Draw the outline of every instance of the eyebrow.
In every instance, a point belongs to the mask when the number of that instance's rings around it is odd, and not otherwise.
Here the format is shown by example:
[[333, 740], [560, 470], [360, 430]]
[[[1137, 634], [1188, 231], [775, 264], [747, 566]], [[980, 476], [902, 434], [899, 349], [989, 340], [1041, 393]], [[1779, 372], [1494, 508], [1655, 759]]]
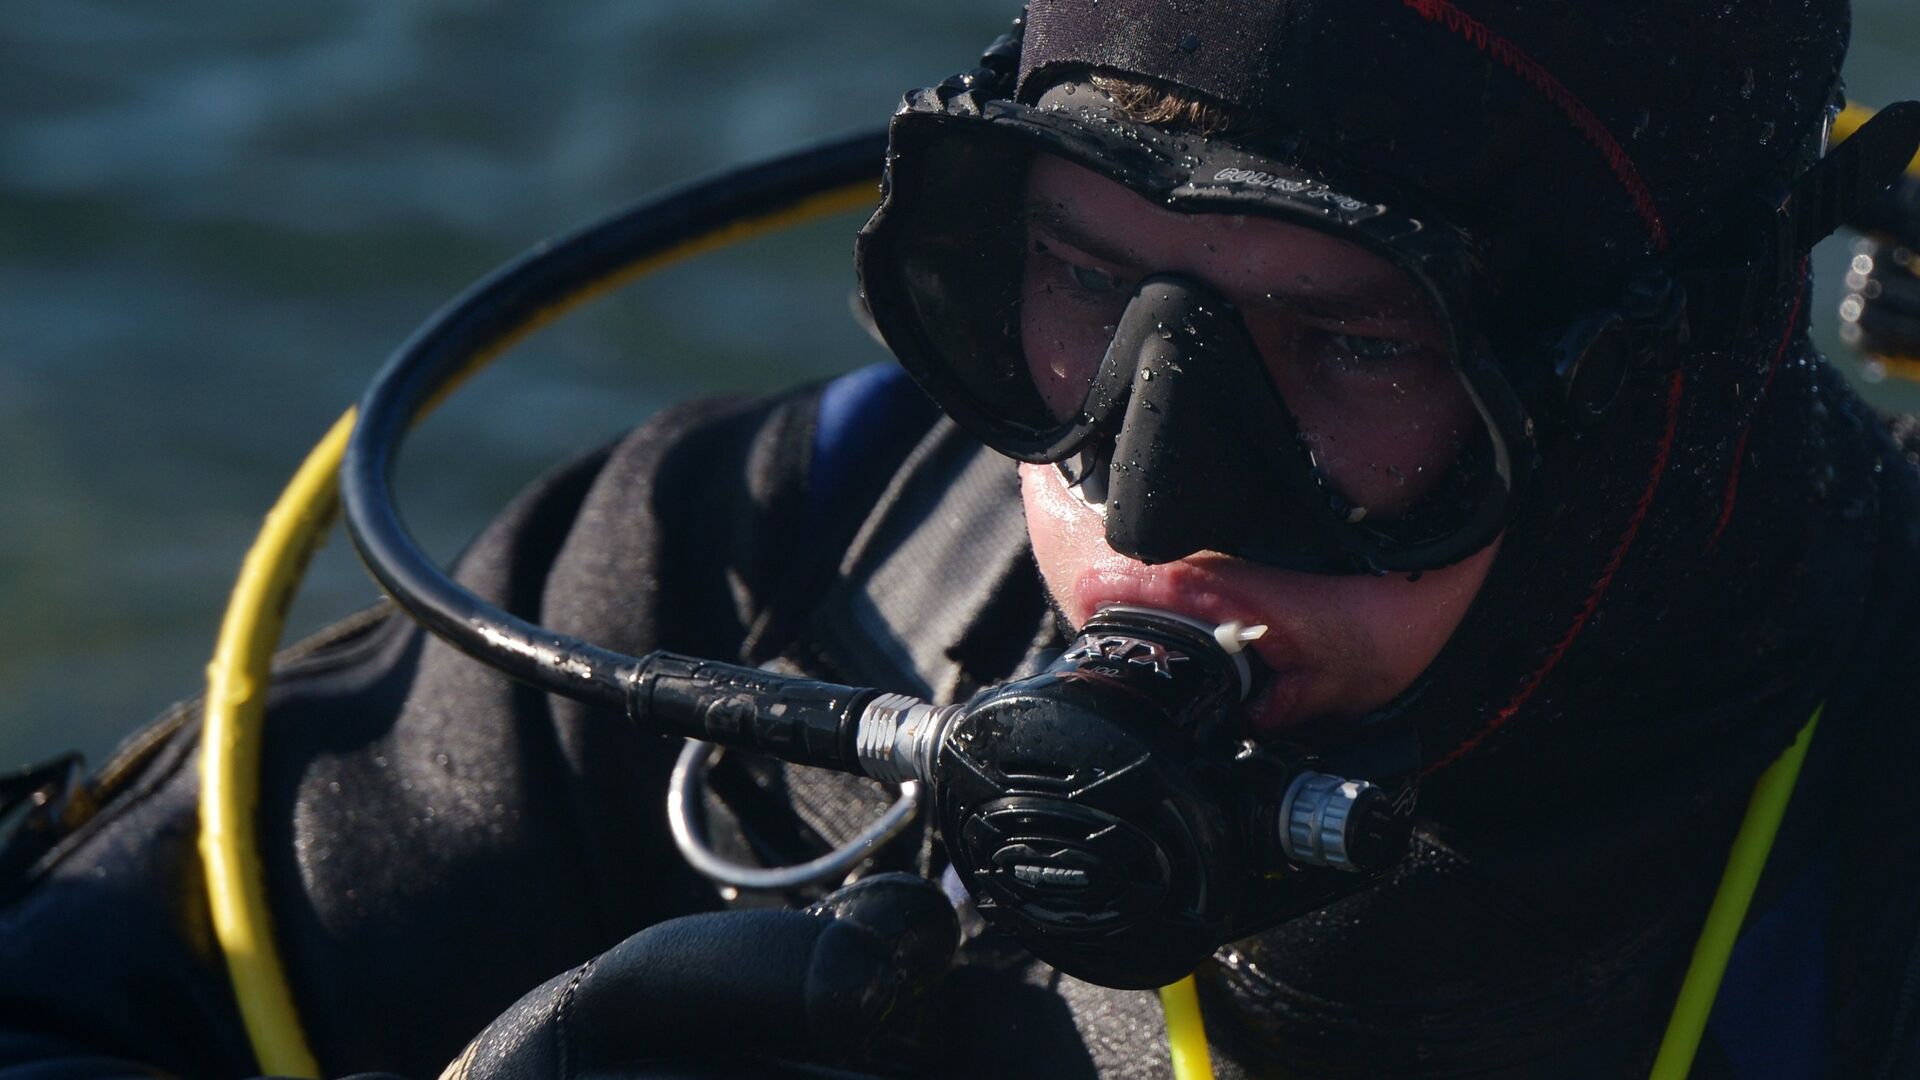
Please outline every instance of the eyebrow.
[[[1282, 294], [1276, 290], [1265, 295], [1263, 302], [1312, 318], [1327, 321], [1345, 321], [1363, 317], [1388, 315], [1389, 302], [1397, 291], [1385, 282], [1376, 279], [1361, 287], [1343, 292], [1320, 289], [1301, 294]], [[1399, 320], [1403, 316], [1389, 315], [1391, 319]]]
[[1134, 255], [1114, 242], [1094, 234], [1086, 224], [1069, 216], [1059, 204], [1050, 205], [1037, 201], [1029, 201], [1026, 206], [1028, 219], [1039, 224], [1052, 237], [1097, 258], [1113, 263], [1131, 265], [1135, 262]]
[[[1385, 312], [1396, 292], [1397, 282], [1375, 276], [1364, 280], [1357, 288], [1338, 292], [1320, 286], [1309, 292], [1287, 293], [1276, 287], [1256, 301], [1313, 319], [1325, 321], [1348, 321]], [[1134, 254], [1106, 238], [1095, 234], [1085, 222], [1074, 217], [1061, 204], [1030, 200], [1026, 205], [1027, 216], [1052, 238], [1108, 262], [1141, 269]]]

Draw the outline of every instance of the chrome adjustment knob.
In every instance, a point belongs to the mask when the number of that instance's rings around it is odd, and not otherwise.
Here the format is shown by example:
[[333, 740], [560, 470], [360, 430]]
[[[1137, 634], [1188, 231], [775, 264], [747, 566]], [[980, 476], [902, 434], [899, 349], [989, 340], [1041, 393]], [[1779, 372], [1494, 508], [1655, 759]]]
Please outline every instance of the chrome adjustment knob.
[[1363, 868], [1353, 856], [1362, 830], [1366, 826], [1370, 805], [1383, 797], [1379, 789], [1370, 783], [1317, 772], [1303, 772], [1294, 779], [1285, 795], [1279, 812], [1280, 844], [1287, 857], [1295, 863], [1355, 871]]

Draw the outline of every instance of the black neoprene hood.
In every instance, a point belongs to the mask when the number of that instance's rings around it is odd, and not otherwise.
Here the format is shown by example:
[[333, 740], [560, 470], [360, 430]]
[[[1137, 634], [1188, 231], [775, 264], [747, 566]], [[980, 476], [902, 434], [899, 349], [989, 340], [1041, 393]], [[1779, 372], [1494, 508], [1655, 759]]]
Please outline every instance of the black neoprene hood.
[[[990, 446], [1022, 461], [1058, 463], [1076, 455], [1115, 479], [1100, 502], [1114, 549], [1148, 562], [1166, 562], [1202, 550], [1221, 551], [1271, 565], [1321, 572], [1433, 568], [1479, 551], [1497, 533], [1534, 457], [1532, 429], [1479, 325], [1477, 253], [1467, 238], [1378, 189], [1336, 187], [1310, 169], [1218, 139], [1148, 127], [1119, 118], [1110, 99], [1091, 86], [1032, 105], [995, 96], [995, 88], [952, 84], [913, 93], [893, 124], [887, 193], [858, 245], [861, 274], [876, 324], [902, 363], [955, 420]], [[1233, 304], [1196, 280], [1175, 281], [1122, 319], [1076, 414], [1052, 415], [1034, 390], [1017, 320], [1029, 216], [1025, 163], [1048, 157], [1113, 180], [1149, 203], [1187, 214], [1249, 215], [1309, 233], [1392, 269], [1404, 301], [1436, 314], [1443, 380], [1471, 419], [1446, 481], [1412, 511], [1393, 518], [1339, 490], [1327, 467], [1330, 442], [1306, 428], [1269, 381], [1262, 353], [1251, 345]], [[1421, 463], [1404, 461], [1406, 475], [1419, 475]]]
[[[1229, 0], [1038, 0], [1015, 32], [990, 49], [981, 69], [920, 92], [953, 109], [998, 98], [1032, 106], [1049, 87], [1104, 72], [1180, 86], [1257, 120], [1260, 153], [1293, 162], [1345, 193], [1410, 192], [1424, 217], [1472, 236], [1497, 295], [1478, 314], [1562, 345], [1631, 304], [1635, 277], [1650, 268], [1697, 266], [1738, 282], [1739, 304], [1718, 304], [1687, 286], [1692, 338], [1667, 337], [1620, 370], [1618, 384], [1566, 399], [1605, 407], [1543, 452], [1506, 525], [1502, 549], [1468, 616], [1421, 679], [1379, 715], [1418, 715], [1430, 771], [1440, 773], [1499, 734], [1571, 729], [1516, 719], [1538, 712], [1603, 711], [1612, 695], [1556, 696], [1554, 688], [1610, 668], [1644, 635], [1645, 600], [1706, 572], [1702, 558], [1762, 541], [1742, 533], [1736, 507], [1797, 498], [1740, 457], [1776, 378], [1804, 345], [1802, 246], [1778, 242], [1769, 216], [1818, 154], [1846, 43], [1845, 0], [1761, 0], [1735, 8], [1640, 1], [1602, 6], [1508, 0]], [[1578, 746], [1625, 745], [1618, 723], [1594, 717], [1556, 751], [1574, 762]], [[1577, 373], [1567, 350], [1548, 347], [1536, 377]], [[863, 264], [863, 282], [876, 300], [890, 286]], [[1718, 266], [1696, 262], [1702, 249], [1729, 256]], [[1642, 583], [1623, 599], [1613, 587], [1621, 578]], [[1529, 783], [1553, 773], [1534, 760]], [[1531, 413], [1529, 388], [1513, 387]]]
[[[1790, 254], [1747, 250], [1822, 143], [1845, 23], [1785, 2], [1760, 21], [1789, 34], [1784, 42], [1734, 29], [1724, 35], [1796, 65], [1786, 78], [1713, 86], [1727, 49], [1693, 35], [1706, 15], [1509, 3], [1471, 13], [1446, 0], [1203, 4], [1185, 0], [1051, 0], [1037, 4], [977, 70], [910, 94], [893, 122], [887, 189], [858, 249], [863, 285], [880, 330], [911, 373], [955, 419], [996, 449], [1025, 461], [1062, 461], [1096, 436], [1128, 442], [1117, 415], [1156, 372], [1109, 356], [1077, 417], [1051, 416], [1018, 387], [1037, 360], [1016, 343], [1022, 300], [1020, 176], [1036, 154], [1060, 157], [1122, 184], [1149, 202], [1189, 213], [1243, 208], [1337, 234], [1384, 254], [1433, 299], [1447, 323], [1452, 361], [1480, 417], [1454, 429], [1455, 462], [1368, 458], [1361, 467], [1381, 476], [1465, 466], [1478, 474], [1443, 486], [1450, 505], [1420, 507], [1416, 523], [1383, 520], [1379, 503], [1329, 483], [1324, 440], [1287, 407], [1110, 448], [1119, 485], [1146, 476], [1107, 530], [1116, 550], [1153, 563], [1208, 549], [1313, 572], [1419, 570], [1448, 565], [1483, 547], [1511, 515], [1543, 436], [1588, 423], [1631, 389], [1650, 394], [1690, 331], [1694, 348], [1719, 348], [1754, 330], [1752, 314], [1783, 288]], [[1182, 90], [1246, 121], [1251, 133], [1216, 139], [1132, 123], [1092, 84], [1101, 73]], [[1753, 137], [1703, 168], [1698, 144], [1675, 154], [1660, 94], [1699, 97], [1730, 136], [1752, 119]], [[1231, 464], [1266, 433], [1284, 444], [1321, 440], [1300, 467]], [[1698, 261], [1683, 229], [1731, 239], [1730, 269]], [[1175, 529], [1133, 527], [1152, 501]], [[1239, 505], [1249, 499], [1285, 506], [1255, 521]], [[1203, 406], [1216, 412], [1255, 392], [1251, 384]], [[1180, 500], [1195, 486], [1214, 489], [1213, 500]], [[1086, 87], [1076, 106], [1060, 93]]]
[[1734, 206], [1776, 202], [1816, 147], [1844, 53], [1848, 21], [1845, 0], [1764, 0], [1732, 6], [1630, 0], [1598, 6], [1499, 0], [1048, 0], [1028, 6], [1016, 95], [1030, 101], [1046, 86], [1080, 70], [1103, 69], [1172, 83], [1259, 118], [1265, 127], [1297, 137], [1304, 152], [1343, 162], [1357, 174], [1391, 178], [1428, 194], [1489, 239], [1582, 260], [1580, 279], [1595, 284], [1598, 264], [1628, 265], [1645, 252], [1663, 250]]

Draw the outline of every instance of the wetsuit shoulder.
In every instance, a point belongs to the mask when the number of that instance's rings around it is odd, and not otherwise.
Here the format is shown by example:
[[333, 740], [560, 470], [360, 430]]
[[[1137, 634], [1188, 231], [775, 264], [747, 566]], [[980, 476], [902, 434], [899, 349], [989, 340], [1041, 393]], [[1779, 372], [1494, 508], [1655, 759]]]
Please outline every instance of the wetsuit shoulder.
[[[687, 872], [665, 837], [659, 802], [674, 748], [633, 731], [625, 718], [525, 690], [430, 640], [392, 613], [376, 612], [279, 669], [270, 702], [261, 796], [261, 847], [279, 942], [310, 1039], [329, 1073], [372, 1069], [433, 1076], [483, 1024], [533, 985], [659, 919], [714, 905], [713, 890]], [[793, 557], [792, 532], [804, 512], [819, 388], [770, 399], [701, 401], [666, 411], [618, 443], [560, 467], [521, 496], [461, 556], [459, 578], [487, 599], [553, 627], [634, 653], [660, 647], [731, 656]], [[0, 915], [0, 1065], [25, 1069], [59, 1060], [75, 1076], [163, 1070], [184, 1075], [245, 1075], [254, 1070], [208, 921], [197, 843], [196, 711], [190, 704], [133, 784], [34, 861]]]
[[[1887, 439], [1876, 444], [1877, 550], [1867, 618], [1850, 653], [1847, 708], [1830, 731], [1846, 752], [1821, 793], [1829, 804], [1827, 888], [1830, 895], [1831, 1021], [1825, 1035], [1833, 1048], [1833, 1075], [1905, 1076], [1920, 1071], [1920, 888], [1920, 829], [1913, 828], [1909, 790], [1920, 765], [1920, 726], [1913, 707], [1920, 698], [1920, 414], [1887, 417]], [[1828, 717], [1815, 741], [1828, 737]]]

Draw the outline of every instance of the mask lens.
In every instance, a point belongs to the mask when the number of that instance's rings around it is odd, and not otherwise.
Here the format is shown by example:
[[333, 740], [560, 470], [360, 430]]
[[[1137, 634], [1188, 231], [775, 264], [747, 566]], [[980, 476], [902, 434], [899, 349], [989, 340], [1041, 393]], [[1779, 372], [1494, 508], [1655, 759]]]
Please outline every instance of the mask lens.
[[[1264, 391], [1280, 414], [1251, 401], [1245, 419], [1292, 429], [1273, 432], [1280, 443], [1290, 436], [1344, 519], [1353, 522], [1401, 517], [1437, 491], [1474, 446], [1482, 421], [1453, 359], [1450, 326], [1420, 284], [1380, 253], [1312, 228], [1260, 216], [1170, 213], [1088, 168], [1039, 156], [1027, 172], [1018, 332], [1031, 389], [1054, 422], [1067, 423], [1101, 410], [1116, 392], [1148, 378], [1220, 378], [1192, 358], [1142, 365], [1138, 356], [1107, 355], [1142, 279], [1173, 273], [1206, 283], [1233, 307], [1265, 379]], [[1160, 323], [1152, 329], [1181, 355], [1207, 344], [1182, 342], [1195, 327]]]
[[[1191, 411], [1203, 399], [1212, 444], [1266, 460], [1252, 491], [1237, 480], [1234, 497], [1298, 506], [1305, 497], [1332, 515], [1301, 529], [1359, 527], [1358, 549], [1386, 552], [1440, 542], [1505, 497], [1502, 455], [1458, 359], [1453, 322], [1425, 285], [1387, 253], [1319, 225], [1312, 215], [1276, 205], [1272, 213], [1177, 210], [1141, 194], [1143, 182], [1038, 149], [1034, 140], [1002, 130], [971, 128], [965, 137], [934, 131], [908, 150], [918, 165], [896, 176], [895, 221], [879, 271], [892, 276], [883, 288], [911, 317], [912, 347], [896, 349], [951, 414], [996, 449], [1026, 461], [1066, 461], [1094, 439], [1126, 441], [1121, 421], [1157, 407], [1150, 380], [1198, 380], [1229, 389], [1183, 397]], [[1141, 284], [1159, 276], [1194, 282], [1224, 301], [1225, 316], [1153, 322], [1149, 342], [1139, 327]], [[1193, 453], [1151, 455], [1185, 469], [1155, 491], [1209, 484], [1206, 449]], [[1204, 338], [1232, 336], [1232, 348]]]
[[[1274, 291], [1236, 301], [1273, 387], [1295, 426], [1297, 443], [1320, 482], [1342, 501], [1341, 514], [1351, 523], [1396, 518], [1412, 512], [1438, 493], [1480, 447], [1485, 428], [1453, 359], [1448, 328], [1418, 284], [1380, 257], [1353, 245], [1317, 238], [1318, 258], [1300, 263]], [[1276, 236], [1267, 241], [1284, 245], [1290, 241]]]
[[1003, 451], [1028, 458], [1060, 432], [1065, 414], [1041, 394], [1022, 352], [1021, 300], [1026, 229], [1022, 208], [1029, 153], [1018, 141], [981, 134], [979, 138], [938, 140], [923, 149], [925, 161], [916, 190], [895, 195], [924, 208], [897, 240], [897, 270], [905, 299], [935, 351], [936, 377], [957, 399], [941, 402], [951, 409], [956, 405], [992, 429], [989, 441]]

